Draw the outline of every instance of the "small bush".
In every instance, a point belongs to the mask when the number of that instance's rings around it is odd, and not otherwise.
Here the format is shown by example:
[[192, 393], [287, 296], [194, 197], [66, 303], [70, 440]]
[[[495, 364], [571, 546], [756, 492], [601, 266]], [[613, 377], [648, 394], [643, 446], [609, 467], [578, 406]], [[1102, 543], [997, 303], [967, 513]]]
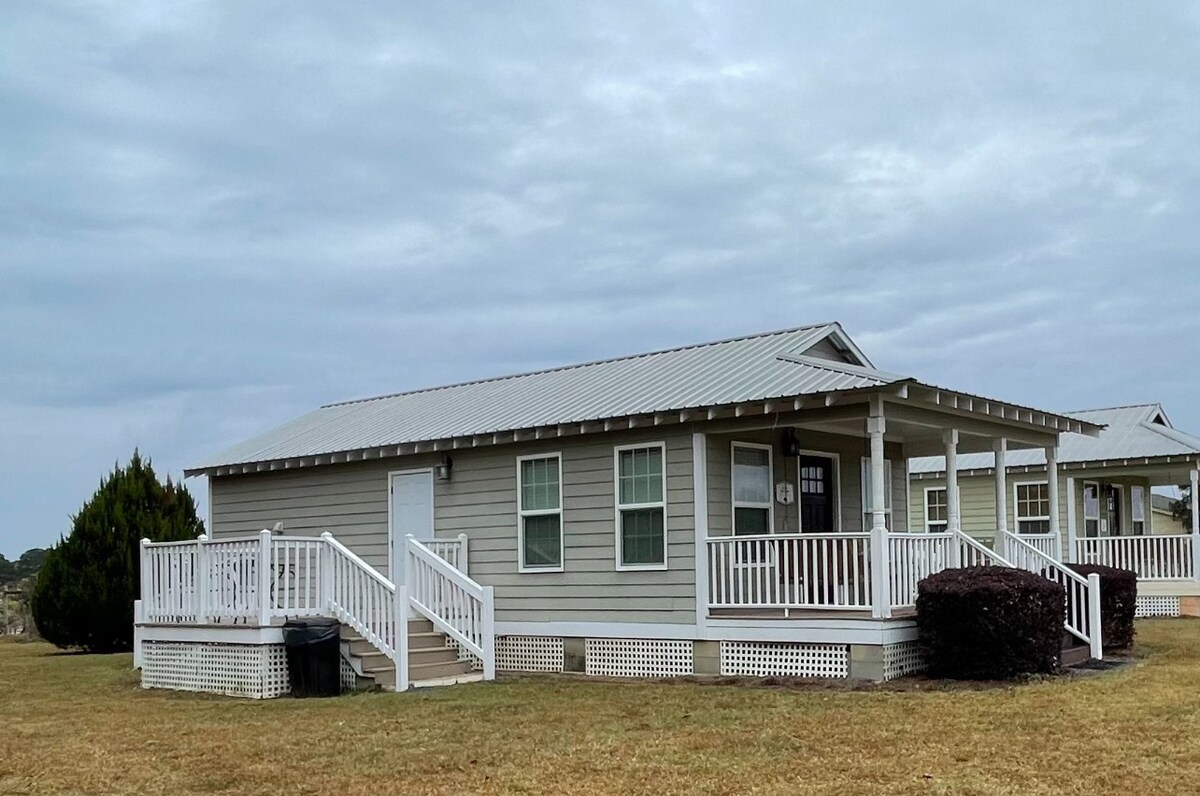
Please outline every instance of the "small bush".
[[1072, 570], [1085, 577], [1091, 574], [1098, 574], [1100, 579], [1102, 638], [1104, 648], [1121, 649], [1131, 647], [1134, 639], [1134, 618], [1136, 610], [1137, 586], [1137, 576], [1133, 571], [1100, 565], [1068, 564]]
[[1050, 673], [1057, 670], [1062, 646], [1065, 611], [1065, 592], [1061, 586], [1027, 571], [1003, 567], [972, 567], [945, 570], [919, 581], [916, 608], [920, 641], [930, 675], [957, 679], [1009, 679], [1023, 674]]

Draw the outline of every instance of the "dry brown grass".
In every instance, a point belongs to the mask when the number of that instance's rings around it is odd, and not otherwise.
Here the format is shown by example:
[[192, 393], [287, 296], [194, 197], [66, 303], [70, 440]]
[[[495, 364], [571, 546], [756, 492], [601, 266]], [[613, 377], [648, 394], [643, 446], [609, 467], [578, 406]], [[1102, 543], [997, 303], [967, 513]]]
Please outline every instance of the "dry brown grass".
[[875, 691], [795, 690], [685, 684], [592, 682], [559, 678], [529, 678], [406, 694], [368, 694], [326, 700], [257, 702], [140, 689], [128, 656], [61, 655], [42, 644], [0, 643], [0, 794], [303, 794], [484, 793], [923, 793], [937, 794], [1084, 793], [1200, 793], [1200, 620], [1158, 620], [1139, 623], [1141, 663], [1127, 670], [990, 690]]

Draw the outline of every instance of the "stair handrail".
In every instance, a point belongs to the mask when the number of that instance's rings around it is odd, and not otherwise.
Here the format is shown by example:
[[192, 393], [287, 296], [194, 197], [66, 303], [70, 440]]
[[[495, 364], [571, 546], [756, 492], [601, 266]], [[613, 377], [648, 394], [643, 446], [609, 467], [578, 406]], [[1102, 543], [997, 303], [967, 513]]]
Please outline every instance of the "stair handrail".
[[1010, 568], [1014, 568], [1014, 565], [996, 551], [991, 549], [961, 530], [955, 530], [953, 534], [958, 544], [974, 551], [979, 558], [988, 562], [992, 565]]
[[322, 577], [324, 597], [333, 616], [352, 628], [389, 658], [397, 667], [397, 685], [399, 689], [405, 643], [403, 622], [397, 620], [395, 584], [376, 570], [326, 531], [321, 536], [332, 553]]
[[1066, 593], [1066, 619], [1064, 626], [1067, 631], [1089, 645], [1091, 658], [1102, 660], [1102, 632], [1100, 610], [1100, 588], [1099, 575], [1091, 574], [1085, 577], [1072, 570], [1010, 531], [1003, 531], [1003, 538], [1006, 551], [1015, 566], [1043, 576], [1063, 587]]
[[409, 604], [439, 630], [482, 661], [485, 679], [495, 679], [494, 587], [480, 584], [442, 558], [413, 536], [409, 534], [406, 538], [405, 581]]

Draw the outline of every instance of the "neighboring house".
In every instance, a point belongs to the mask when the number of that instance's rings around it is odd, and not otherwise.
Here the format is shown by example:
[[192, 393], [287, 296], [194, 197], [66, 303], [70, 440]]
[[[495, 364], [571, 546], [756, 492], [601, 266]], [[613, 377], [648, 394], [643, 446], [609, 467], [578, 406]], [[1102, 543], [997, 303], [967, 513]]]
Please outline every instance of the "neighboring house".
[[1170, 535], [1185, 534], [1190, 530], [1183, 521], [1174, 516], [1173, 509], [1176, 499], [1166, 495], [1158, 494], [1151, 494], [1151, 533], [1157, 535]]
[[[996, 453], [986, 452], [956, 457], [963, 531], [990, 545], [1003, 514], [1003, 527], [1016, 531], [1022, 538], [1065, 561], [1106, 564], [1132, 569], [1139, 573], [1139, 608], [1144, 614], [1200, 612], [1200, 569], [1196, 527], [1186, 528], [1170, 518], [1169, 499], [1151, 493], [1152, 487], [1195, 484], [1200, 466], [1200, 437], [1176, 430], [1159, 404], [1078, 411], [1068, 415], [1106, 428], [1096, 437], [1065, 435], [1057, 451], [1057, 479], [1048, 479], [1046, 450], [1006, 451], [1004, 489], [996, 492]], [[945, 526], [947, 513], [946, 458], [928, 457], [911, 460], [910, 515], [914, 526], [935, 531]], [[1051, 496], [1056, 491], [1064, 497], [1057, 513], [1050, 510]], [[1162, 519], [1162, 501], [1166, 501], [1166, 518]]]
[[[207, 687], [204, 673], [183, 677], [173, 668], [182, 657], [212, 666], [237, 651], [244, 663], [235, 691], [261, 696], [279, 691], [279, 621], [294, 615], [334, 615], [356, 634], [344, 644], [348, 678], [367, 676], [387, 685], [461, 680], [465, 667], [619, 675], [801, 675], [887, 679], [919, 667], [913, 611], [917, 579], [948, 566], [995, 560], [993, 553], [959, 533], [910, 533], [906, 510], [906, 459], [938, 452], [990, 451], [996, 439], [1015, 449], [1055, 446], [1061, 434], [1098, 434], [1100, 426], [1089, 421], [956, 392], [878, 370], [837, 324], [824, 324], [616, 359], [330, 405], [193, 465], [187, 473], [209, 477], [212, 540], [180, 546], [146, 545], [137, 655], [146, 685]], [[1074, 579], [1071, 598], [1080, 610], [1067, 628], [1099, 655], [1099, 618], [1087, 610], [1088, 580]], [[1035, 569], [1071, 580], [1050, 558]]]

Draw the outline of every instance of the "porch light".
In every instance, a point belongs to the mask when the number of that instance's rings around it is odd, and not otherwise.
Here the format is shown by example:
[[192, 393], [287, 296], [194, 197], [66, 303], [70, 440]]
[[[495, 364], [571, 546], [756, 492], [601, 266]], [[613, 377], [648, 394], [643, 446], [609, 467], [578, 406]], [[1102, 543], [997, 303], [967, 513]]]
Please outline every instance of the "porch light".
[[791, 457], [798, 456], [800, 451], [800, 445], [795, 433], [794, 428], [785, 428], [781, 445], [784, 456]]
[[451, 480], [452, 464], [452, 460], [450, 456], [446, 455], [441, 463], [435, 467], [437, 480], [443, 482], [447, 482]]

